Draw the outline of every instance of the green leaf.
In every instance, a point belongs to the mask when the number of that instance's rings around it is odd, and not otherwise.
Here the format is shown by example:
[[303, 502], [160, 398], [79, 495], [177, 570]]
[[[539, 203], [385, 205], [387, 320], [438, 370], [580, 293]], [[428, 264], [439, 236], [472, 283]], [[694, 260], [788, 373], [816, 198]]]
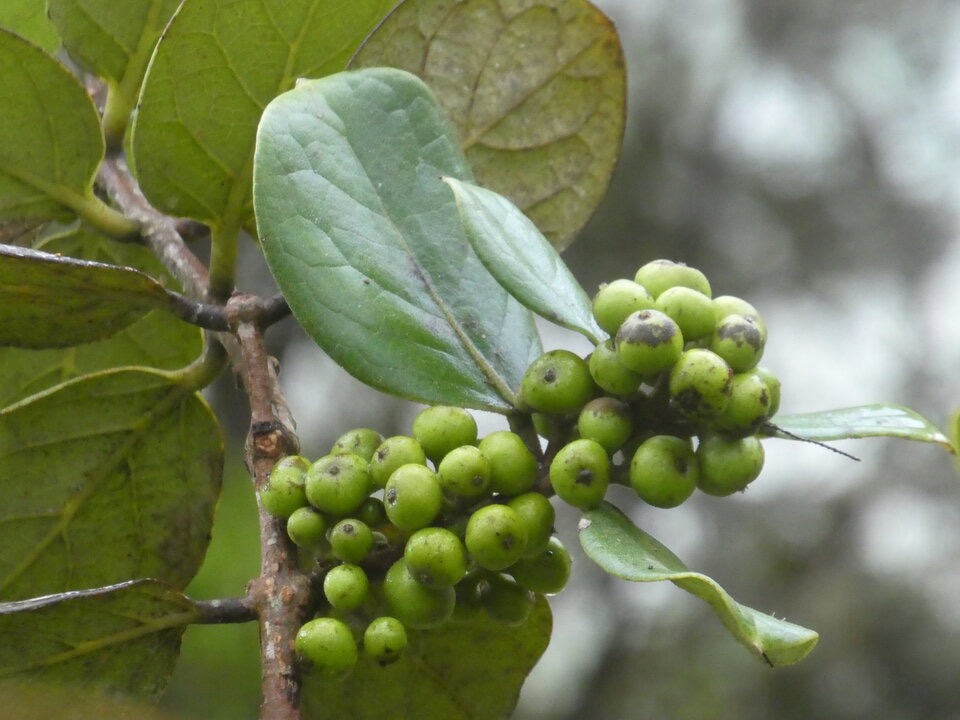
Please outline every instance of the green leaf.
[[491, 2], [487, 0], [405, 0], [367, 40], [351, 64], [357, 67], [388, 65], [414, 72], [427, 82], [454, 123], [479, 184], [507, 196], [530, 217], [559, 250], [567, 247], [604, 197], [622, 142], [626, 98], [625, 67], [618, 36], [610, 20], [587, 0], [530, 0], [523, 2]]
[[144, 192], [157, 208], [170, 214], [194, 218], [212, 225], [252, 225], [250, 193], [252, 161], [258, 120], [269, 100], [293, 86], [298, 77], [318, 77], [341, 70], [358, 45], [396, 0], [189, 0], [174, 17], [158, 45], [147, 72], [132, 133], [133, 161]]
[[151, 309], [170, 307], [171, 300], [162, 286], [155, 280], [137, 270], [66, 257], [10, 245], [0, 245], [0, 344], [31, 348], [65, 347], [109, 337], [139, 319]]
[[[172, 370], [186, 366], [200, 356], [202, 349], [202, 331], [165, 311], [151, 311], [139, 320], [107, 339], [64, 349], [30, 350], [15, 348], [0, 348], [0, 408], [77, 376], [120, 366], [140, 366]], [[66, 233], [42, 240], [38, 247], [47, 252], [135, 268], [162, 280], [165, 286], [176, 286], [156, 257], [144, 246], [111, 240], [82, 227], [69, 229]]]
[[68, 209], [77, 210], [97, 202], [93, 193], [94, 176], [103, 157], [104, 145], [97, 112], [88, 94], [69, 71], [39, 48], [11, 33], [0, 28], [0, 104], [5, 110], [0, 116], [0, 219], [24, 220], [69, 217]]
[[60, 44], [60, 40], [54, 27], [47, 16], [44, 0], [4, 0], [0, 5], [0, 26], [9, 30], [34, 43], [50, 54], [55, 52]]
[[119, 2], [112, 0], [47, 0], [50, 18], [59, 31], [65, 48], [77, 62], [106, 81], [108, 92], [103, 123], [105, 134], [114, 147], [120, 148], [128, 119], [135, 106], [141, 83], [154, 48], [164, 28], [180, 4], [180, 0], [126, 0]]
[[87, 69], [114, 84], [131, 82], [134, 92], [138, 87], [151, 53], [164, 27], [180, 4], [180, 0], [125, 0], [121, 3], [111, 0], [47, 0], [49, 16], [62, 37], [63, 45], [73, 58]]
[[523, 681], [547, 647], [552, 629], [552, 618], [547, 600], [540, 595], [529, 619], [520, 627], [508, 627], [483, 615], [469, 622], [448, 624], [441, 629], [409, 632], [409, 645], [399, 661], [383, 668], [362, 653], [357, 668], [342, 682], [325, 681], [310, 673], [305, 677], [303, 697], [305, 720], [381, 720], [387, 716], [392, 720], [495, 720], [508, 717], [515, 706]]
[[0, 678], [56, 683], [75, 683], [148, 699], [156, 699], [167, 683], [179, 653], [181, 637], [186, 625], [195, 621], [199, 615], [192, 603], [180, 593], [156, 581], [138, 580], [91, 590], [76, 591], [15, 602], [0, 603], [0, 635], [5, 639], [0, 645]]
[[702, 574], [690, 571], [673, 553], [651, 536], [639, 529], [621, 511], [606, 502], [597, 508], [586, 512], [580, 526], [580, 540], [585, 553], [605, 571], [622, 579], [639, 582], [648, 582], [668, 580], [708, 603], [734, 637], [752, 652], [775, 668], [800, 662], [815, 646], [819, 637], [816, 632], [738, 604], [712, 579]]
[[556, 251], [534, 224], [507, 198], [484, 188], [452, 178], [444, 178], [454, 192], [459, 212], [469, 241], [485, 266], [503, 287], [529, 309], [556, 324], [580, 332], [596, 345], [606, 336], [593, 317], [590, 299]]
[[263, 115], [258, 141], [254, 196], [266, 259], [296, 318], [320, 347], [357, 378], [380, 390], [427, 403], [445, 403], [497, 411], [509, 411], [526, 366], [541, 352], [531, 314], [504, 291], [482, 265], [466, 241], [455, 202], [441, 176], [470, 179], [470, 172], [450, 127], [427, 87], [413, 75], [390, 68], [342, 73], [302, 84], [274, 101]]
[[771, 429], [773, 436], [788, 439], [814, 440], [820, 442], [834, 440], [873, 437], [894, 437], [923, 442], [938, 443], [954, 453], [954, 448], [949, 439], [930, 421], [915, 411], [899, 405], [886, 403], [879, 403], [869, 405], [794, 415], [777, 415]]
[[195, 575], [205, 552], [222, 475], [223, 447], [218, 425], [209, 408], [198, 394], [187, 392], [166, 375], [140, 368], [124, 368], [82, 377], [0, 410], [0, 490], [5, 498], [0, 514], [0, 599], [18, 599], [69, 590], [102, 586], [136, 577], [152, 577], [181, 588]]

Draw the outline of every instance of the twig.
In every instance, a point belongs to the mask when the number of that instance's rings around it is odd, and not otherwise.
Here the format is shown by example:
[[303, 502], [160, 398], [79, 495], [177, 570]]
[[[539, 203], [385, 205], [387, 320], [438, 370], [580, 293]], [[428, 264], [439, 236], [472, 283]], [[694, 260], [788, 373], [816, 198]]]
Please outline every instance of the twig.
[[194, 606], [200, 612], [196, 624], [227, 624], [251, 622], [257, 619], [256, 609], [252, 605], [247, 597], [242, 598], [230, 598], [201, 601], [194, 601]]

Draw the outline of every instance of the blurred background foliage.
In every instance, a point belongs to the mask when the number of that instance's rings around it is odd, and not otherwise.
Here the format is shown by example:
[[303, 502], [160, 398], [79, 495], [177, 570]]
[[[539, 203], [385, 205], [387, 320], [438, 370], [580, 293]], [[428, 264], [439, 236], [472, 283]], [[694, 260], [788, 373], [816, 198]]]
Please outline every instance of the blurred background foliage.
[[[798, 412], [884, 400], [910, 405], [943, 426], [960, 402], [960, 291], [960, 5], [946, 0], [594, 0], [618, 24], [627, 57], [630, 94], [625, 149], [606, 201], [565, 258], [588, 292], [657, 256], [682, 260], [707, 272], [717, 293], [742, 295], [761, 310], [771, 331], [765, 361], [783, 381], [783, 411]], [[553, 602], [556, 619], [552, 644], [524, 688], [517, 719], [599, 719], [960, 718], [960, 603], [960, 493], [954, 460], [935, 447], [876, 440], [840, 444], [863, 459], [858, 464], [815, 446], [770, 440], [764, 474], [744, 495], [725, 500], [699, 496], [675, 511], [642, 508], [625, 492], [615, 499], [642, 525], [692, 566], [713, 576], [741, 602], [820, 631], [820, 646], [799, 666], [772, 671], [731, 640], [706, 606], [671, 586], [636, 585], [608, 578], [577, 553], [571, 585]], [[308, 457], [320, 457], [346, 428], [371, 426], [388, 435], [407, 431], [417, 408], [368, 390], [331, 364], [288, 319], [271, 332], [272, 351], [281, 359], [284, 385]], [[192, 627], [165, 706], [180, 717], [241, 720], [257, 714], [256, 626]], [[199, 599], [239, 594], [258, 568], [257, 529], [249, 484], [238, 466], [228, 476], [207, 563], [189, 591]], [[228, 378], [209, 394], [229, 429], [234, 457], [240, 456], [247, 408]], [[244, 260], [243, 290], [270, 292], [273, 284], [252, 248]], [[579, 339], [543, 326], [545, 345], [586, 350]], [[562, 538], [576, 552], [575, 513], [563, 510], [557, 523]], [[498, 418], [483, 417], [482, 432], [502, 427]]]

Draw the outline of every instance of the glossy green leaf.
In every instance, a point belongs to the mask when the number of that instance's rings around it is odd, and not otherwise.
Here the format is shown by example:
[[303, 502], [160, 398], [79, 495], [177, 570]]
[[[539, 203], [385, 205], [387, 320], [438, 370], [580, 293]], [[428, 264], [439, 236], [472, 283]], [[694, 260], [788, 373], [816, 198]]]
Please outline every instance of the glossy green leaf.
[[[186, 366], [200, 356], [202, 349], [202, 331], [165, 311], [150, 312], [126, 328], [103, 340], [61, 349], [34, 350], [6, 347], [0, 348], [0, 408], [77, 376], [120, 366], [140, 366], [172, 370]], [[113, 241], [80, 226], [39, 242], [37, 249], [77, 258], [136, 268], [163, 281], [164, 285], [176, 288], [176, 283], [168, 275], [158, 260], [146, 247], [136, 244]]]
[[54, 27], [47, 16], [44, 0], [4, 0], [0, 5], [0, 26], [9, 30], [34, 43], [47, 52], [52, 53], [60, 46], [60, 40]]
[[174, 215], [190, 217], [215, 225], [249, 225], [253, 219], [250, 201], [251, 170], [257, 124], [264, 107], [275, 96], [292, 87], [298, 77], [318, 77], [343, 69], [350, 55], [396, 0], [191, 0], [183, 5], [165, 32], [148, 69], [132, 134], [133, 161], [145, 194], [158, 209]]
[[156, 699], [167, 683], [179, 653], [181, 637], [186, 625], [196, 621], [198, 614], [192, 603], [180, 593], [156, 581], [138, 580], [96, 589], [70, 592], [14, 602], [0, 603], [0, 662], [0, 679], [27, 680], [50, 683], [74, 683], [136, 697]]
[[77, 378], [0, 411], [0, 491], [5, 499], [0, 512], [0, 599], [16, 599], [106, 585], [138, 577], [158, 578], [180, 589], [193, 577], [205, 553], [222, 474], [223, 445], [216, 419], [199, 394], [187, 392], [162, 373], [128, 367]]
[[638, 528], [620, 511], [607, 502], [597, 508], [586, 512], [579, 526], [580, 541], [585, 553], [605, 571], [623, 579], [638, 582], [669, 581], [707, 602], [734, 637], [752, 652], [775, 668], [800, 662], [815, 646], [819, 637], [816, 632], [760, 612], [737, 603], [712, 579], [702, 574], [690, 571], [673, 553], [651, 536]]
[[7, 31], [0, 29], [0, 106], [5, 110], [0, 116], [0, 219], [68, 218], [72, 209], [93, 203], [93, 179], [105, 151], [98, 115], [89, 95], [68, 70], [38, 47]]
[[511, 297], [485, 269], [467, 243], [453, 196], [440, 177], [471, 178], [453, 131], [427, 87], [413, 75], [394, 69], [369, 69], [306, 82], [272, 102], [263, 116], [258, 141], [254, 196], [265, 256], [297, 319], [318, 345], [354, 376], [383, 391], [429, 403], [444, 403], [501, 411], [509, 410], [526, 366], [541, 352], [531, 314]]
[[109, 337], [139, 319], [149, 310], [170, 307], [170, 297], [158, 282], [138, 270], [66, 257], [16, 246], [0, 245], [0, 344], [31, 348], [65, 347]]
[[352, 63], [356, 67], [387, 65], [405, 69], [422, 77], [436, 94], [455, 126], [479, 184], [507, 196], [530, 217], [559, 250], [567, 247], [604, 197], [622, 142], [626, 98], [625, 67], [618, 36], [610, 20], [586, 0], [535, 0], [500, 2], [485, 0], [406, 0], [367, 40]]
[[821, 442], [835, 440], [874, 437], [893, 437], [917, 441], [941, 444], [953, 452], [954, 448], [947, 437], [930, 421], [915, 411], [899, 405], [886, 403], [868, 405], [802, 414], [776, 416], [770, 429], [773, 436], [788, 439], [801, 439]]
[[597, 345], [606, 335], [593, 318], [590, 299], [556, 251], [535, 225], [507, 198], [484, 188], [452, 178], [444, 178], [454, 193], [467, 238], [485, 266], [504, 288], [529, 309], [554, 323], [581, 333]]
[[508, 717], [515, 706], [523, 682], [548, 645], [552, 628], [552, 618], [547, 600], [541, 596], [527, 621], [519, 627], [509, 627], [491, 620], [484, 614], [469, 622], [451, 623], [437, 630], [409, 632], [409, 645], [399, 661], [383, 668], [363, 654], [353, 672], [342, 682], [323, 681], [308, 673], [305, 679], [303, 699], [305, 720], [383, 720], [386, 716], [392, 720], [497, 720]]

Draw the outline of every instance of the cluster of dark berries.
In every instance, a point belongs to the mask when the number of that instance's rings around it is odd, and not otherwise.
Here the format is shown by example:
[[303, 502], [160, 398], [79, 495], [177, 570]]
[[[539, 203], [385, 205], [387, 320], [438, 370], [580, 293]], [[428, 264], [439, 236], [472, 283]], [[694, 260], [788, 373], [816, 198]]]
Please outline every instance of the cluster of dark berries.
[[759, 475], [765, 457], [757, 433], [777, 410], [781, 384], [771, 372], [759, 365], [768, 333], [759, 312], [745, 300], [731, 296], [713, 297], [708, 279], [696, 268], [660, 259], [639, 268], [634, 279], [619, 279], [602, 286], [593, 301], [593, 317], [611, 337], [598, 345], [586, 359], [564, 349], [547, 352], [532, 363], [522, 381], [521, 402], [533, 415], [539, 431], [555, 450], [548, 472], [555, 494], [576, 507], [588, 510], [601, 502], [611, 481], [631, 485], [645, 502], [661, 508], [677, 507], [697, 489], [722, 497], [742, 490]]
[[299, 455], [280, 459], [260, 493], [261, 504], [273, 515], [286, 519], [288, 535], [300, 550], [303, 560], [319, 569], [324, 594], [314, 618], [303, 624], [295, 643], [303, 660], [328, 677], [344, 677], [355, 666], [361, 649], [382, 666], [399, 660], [407, 643], [407, 631], [433, 629], [452, 621], [467, 621], [480, 612], [511, 626], [526, 621], [538, 594], [558, 593], [570, 575], [570, 556], [553, 532], [554, 508], [545, 495], [534, 490], [539, 468], [538, 458], [515, 432], [497, 431], [479, 440], [475, 419], [463, 408], [437, 406], [424, 409], [414, 420], [411, 436], [384, 437], [370, 429], [353, 430], [340, 437], [327, 455], [312, 463]]

